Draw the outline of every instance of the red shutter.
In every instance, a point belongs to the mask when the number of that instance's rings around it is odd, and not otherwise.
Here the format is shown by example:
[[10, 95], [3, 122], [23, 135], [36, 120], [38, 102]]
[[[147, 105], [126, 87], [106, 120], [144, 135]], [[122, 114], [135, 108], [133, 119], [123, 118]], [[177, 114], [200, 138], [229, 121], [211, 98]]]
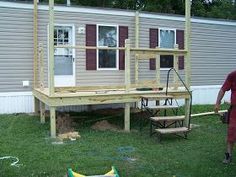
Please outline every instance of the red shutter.
[[[179, 49], [184, 49], [184, 30], [176, 30], [176, 42], [179, 46]], [[179, 66], [179, 70], [183, 70], [184, 68], [184, 56], [181, 56], [177, 59], [179, 60], [178, 62]]]
[[[126, 26], [119, 26], [119, 47], [124, 47], [125, 45], [125, 39], [128, 39], [128, 27]], [[123, 50], [119, 50], [119, 70], [124, 70], [125, 68], [125, 51]]]
[[[87, 24], [86, 27], [86, 46], [96, 46], [96, 25], [91, 24]], [[86, 49], [86, 70], [96, 70], [96, 49]]]
[[[150, 48], [156, 48], [158, 45], [158, 29], [150, 29], [149, 32], [149, 36]], [[155, 58], [151, 58], [149, 62], [149, 66], [150, 70], [155, 70], [156, 68], [156, 60]]]

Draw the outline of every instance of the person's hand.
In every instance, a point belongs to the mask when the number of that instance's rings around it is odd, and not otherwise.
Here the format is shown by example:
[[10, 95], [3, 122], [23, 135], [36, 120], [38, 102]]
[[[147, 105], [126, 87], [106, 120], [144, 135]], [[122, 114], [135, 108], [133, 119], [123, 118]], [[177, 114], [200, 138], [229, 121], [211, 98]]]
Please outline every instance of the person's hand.
[[220, 108], [220, 104], [215, 104], [214, 111], [215, 113], [219, 113], [218, 112]]

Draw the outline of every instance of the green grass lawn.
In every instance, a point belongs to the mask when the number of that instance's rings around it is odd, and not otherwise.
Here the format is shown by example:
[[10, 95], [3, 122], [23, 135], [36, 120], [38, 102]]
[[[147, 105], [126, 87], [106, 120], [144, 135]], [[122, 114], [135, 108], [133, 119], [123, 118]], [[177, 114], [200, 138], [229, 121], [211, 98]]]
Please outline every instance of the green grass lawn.
[[[132, 115], [131, 123], [132, 127], [131, 133], [104, 131], [106, 132], [91, 130], [90, 127], [93, 119], [95, 119], [103, 117], [92, 112], [90, 113], [79, 113], [83, 116], [88, 116], [88, 120], [85, 120], [76, 127], [82, 137], [76, 141], [68, 141], [61, 145], [52, 144], [53, 140], [49, 138], [49, 123], [41, 125], [37, 116], [30, 116], [22, 114], [14, 115], [0, 115], [0, 156], [15, 156], [19, 158], [21, 166], [17, 167], [10, 166], [11, 160], [0, 160], [0, 177], [42, 177], [46, 176], [51, 177], [62, 177], [66, 175], [67, 168], [71, 168], [83, 174], [89, 175], [98, 174], [102, 174], [110, 170], [111, 166], [115, 166], [118, 170], [121, 177], [212, 177], [236, 177], [236, 154], [234, 149], [234, 156], [233, 163], [229, 165], [222, 164], [222, 160], [224, 156], [225, 148], [226, 125], [222, 124], [217, 116], [194, 117], [191, 122], [200, 125], [200, 127], [194, 128], [190, 133], [187, 140], [172, 135], [164, 136], [161, 143], [158, 143], [156, 136], [149, 138], [149, 130], [148, 124], [143, 130], [141, 134], [138, 130], [138, 125], [136, 115]], [[212, 111], [213, 106], [193, 106], [193, 112]], [[111, 123], [122, 124], [123, 116], [118, 116], [108, 119]]]

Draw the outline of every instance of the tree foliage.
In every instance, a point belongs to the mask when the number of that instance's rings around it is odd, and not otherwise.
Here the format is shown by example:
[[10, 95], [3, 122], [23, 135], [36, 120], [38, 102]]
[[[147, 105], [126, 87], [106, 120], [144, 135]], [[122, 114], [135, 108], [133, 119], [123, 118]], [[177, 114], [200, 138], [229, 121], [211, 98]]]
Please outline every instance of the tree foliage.
[[[71, 5], [78, 5], [96, 7], [103, 7], [114, 8], [127, 9], [145, 11], [161, 13], [167, 13], [185, 15], [185, 0], [71, 0]], [[192, 16], [206, 17], [215, 18], [232, 19], [236, 20], [236, 5], [235, 0], [192, 0], [192, 5], [191, 10]], [[65, 4], [67, 0], [53, 0], [59, 4]], [[48, 2], [48, 0], [40, 0], [40, 2]]]

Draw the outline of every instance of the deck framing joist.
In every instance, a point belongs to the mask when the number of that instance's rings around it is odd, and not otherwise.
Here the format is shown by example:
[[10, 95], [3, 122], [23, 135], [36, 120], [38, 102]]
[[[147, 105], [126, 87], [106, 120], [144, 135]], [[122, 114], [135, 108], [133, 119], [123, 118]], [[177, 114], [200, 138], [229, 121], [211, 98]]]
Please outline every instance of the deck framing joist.
[[[88, 105], [95, 104], [93, 105], [102, 104], [106, 104], [127, 103], [131, 103], [135, 102], [140, 101], [141, 97], [145, 95], [154, 95], [152, 94], [161, 95], [165, 95], [164, 91], [160, 92], [161, 91], [136, 91], [126, 92], [125, 90], [121, 91], [113, 91], [101, 93], [103, 91], [98, 89], [98, 93], [94, 92], [88, 93], [81, 92], [73, 93], [57, 93], [53, 95], [55, 96], [49, 96], [47, 91], [47, 93], [45, 93], [38, 89], [33, 91], [34, 96], [49, 106], [55, 106], [53, 107], [63, 106], [84, 105]], [[175, 99], [185, 98], [188, 99], [189, 97], [188, 93], [185, 91], [170, 91], [169, 94]]]

